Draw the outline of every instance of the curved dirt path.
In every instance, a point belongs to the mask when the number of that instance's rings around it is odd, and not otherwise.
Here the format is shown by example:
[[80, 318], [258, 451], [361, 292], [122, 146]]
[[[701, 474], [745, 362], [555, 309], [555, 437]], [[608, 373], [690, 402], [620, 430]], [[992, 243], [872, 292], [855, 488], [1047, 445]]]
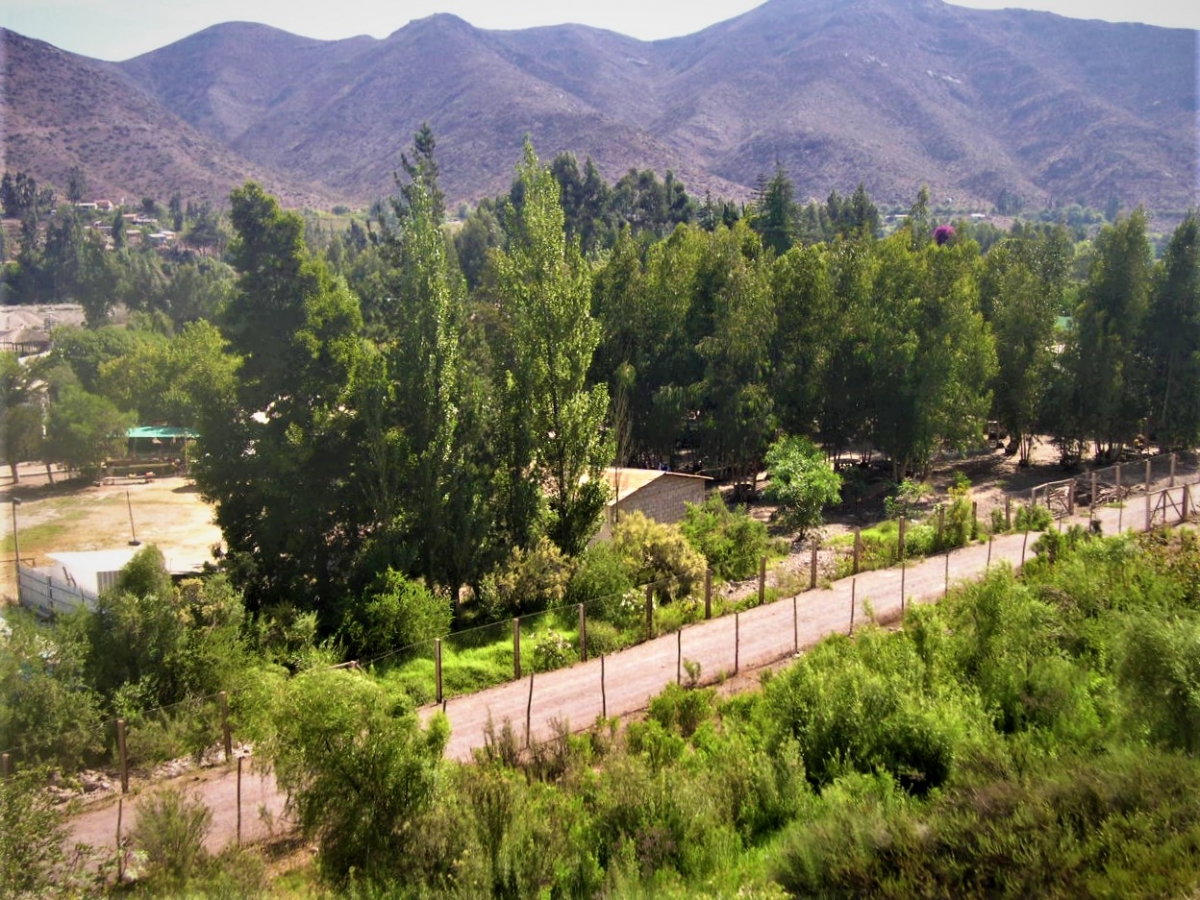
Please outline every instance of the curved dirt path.
[[[770, 665], [812, 646], [830, 633], [850, 631], [852, 614], [855, 626], [866, 625], [868, 607], [876, 621], [893, 621], [902, 615], [902, 604], [936, 602], [954, 583], [976, 577], [992, 565], [1007, 563], [1017, 569], [1031, 552], [1038, 533], [1009, 535], [899, 567], [869, 572], [732, 616], [695, 624], [612, 655], [448, 700], [444, 708], [452, 729], [446, 756], [466, 761], [483, 745], [489, 719], [498, 730], [507, 719], [519, 736], [537, 742], [551, 738], [563, 723], [575, 731], [589, 726], [603, 713], [619, 717], [643, 711], [655, 695], [682, 672], [683, 659], [701, 663], [703, 684]], [[215, 851], [237, 838], [236, 768], [229, 763], [223, 767], [169, 781], [200, 797], [214, 812], [208, 847]], [[247, 764], [242, 775], [242, 838], [247, 841], [265, 838], [284, 824], [285, 799], [269, 773], [253, 772]], [[69, 840], [100, 848], [115, 847], [117, 807], [115, 800], [71, 819]], [[1133, 496], [1123, 509], [1096, 509], [1095, 518], [1105, 534], [1146, 530], [1144, 497]], [[160, 785], [125, 800], [124, 833], [134, 824], [138, 800]], [[1176, 505], [1166, 516], [1172, 524], [1179, 519], [1182, 485], [1170, 491]], [[1088, 515], [1078, 515], [1060, 525], [1088, 525]], [[425, 722], [443, 707], [431, 706], [419, 711]]]

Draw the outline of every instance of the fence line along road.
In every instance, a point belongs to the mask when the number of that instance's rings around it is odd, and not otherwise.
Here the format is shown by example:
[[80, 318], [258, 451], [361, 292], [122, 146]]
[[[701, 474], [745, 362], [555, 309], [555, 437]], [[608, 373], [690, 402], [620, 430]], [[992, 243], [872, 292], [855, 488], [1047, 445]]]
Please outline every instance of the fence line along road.
[[[692, 625], [600, 659], [525, 678], [421, 709], [425, 722], [443, 708], [452, 728], [447, 756], [468, 761], [475, 749], [483, 746], [489, 720], [498, 731], [506, 721], [523, 740], [534, 743], [548, 740], [563, 725], [575, 731], [588, 727], [601, 715], [622, 716], [646, 709], [650, 700], [684, 672], [683, 660], [700, 664], [702, 683], [781, 660], [835, 632], [845, 633], [868, 622], [868, 609], [877, 621], [890, 621], [901, 615], [904, 604], [939, 600], [954, 583], [982, 575], [989, 566], [1005, 562], [1018, 569], [1031, 554], [1039, 532], [1004, 534], [980, 543], [898, 567], [870, 571], [834, 582], [829, 588], [813, 590], [739, 613]], [[1188, 483], [1136, 495], [1119, 507], [1076, 508], [1073, 515], [1060, 516], [1054, 527], [1064, 531], [1072, 525], [1098, 528], [1107, 535], [1124, 530], [1142, 531], [1186, 520], [1194, 511], [1197, 475], [1189, 474]]]

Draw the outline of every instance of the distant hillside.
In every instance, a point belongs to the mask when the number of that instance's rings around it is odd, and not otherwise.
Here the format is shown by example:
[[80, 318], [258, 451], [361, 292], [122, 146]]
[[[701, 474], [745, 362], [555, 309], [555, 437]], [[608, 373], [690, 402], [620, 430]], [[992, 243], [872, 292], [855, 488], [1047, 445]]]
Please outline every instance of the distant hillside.
[[[246, 23], [217, 26], [123, 64], [96, 63], [7, 34], [7, 162], [57, 184], [74, 160], [82, 163], [94, 181], [160, 194], [174, 186], [212, 194], [245, 177], [259, 177], [286, 196], [364, 203], [391, 191], [400, 155], [423, 120], [430, 122], [438, 139], [444, 189], [453, 203], [506, 190], [526, 132], [545, 160], [564, 150], [591, 157], [611, 181], [632, 167], [674, 171], [692, 192], [746, 198], [760, 175], [783, 163], [803, 199], [852, 190], [861, 179], [879, 204], [909, 204], [922, 183], [961, 206], [990, 207], [1005, 189], [1036, 207], [1055, 202], [1182, 209], [1200, 202], [1197, 175], [1197, 32], [1067, 19], [1042, 12], [969, 10], [933, 0], [773, 0], [742, 16], [679, 39], [649, 43], [578, 25], [504, 32], [479, 30], [448, 14], [413, 22], [382, 40], [364, 37], [325, 43]], [[103, 142], [73, 134], [82, 115], [89, 134], [107, 129]]]

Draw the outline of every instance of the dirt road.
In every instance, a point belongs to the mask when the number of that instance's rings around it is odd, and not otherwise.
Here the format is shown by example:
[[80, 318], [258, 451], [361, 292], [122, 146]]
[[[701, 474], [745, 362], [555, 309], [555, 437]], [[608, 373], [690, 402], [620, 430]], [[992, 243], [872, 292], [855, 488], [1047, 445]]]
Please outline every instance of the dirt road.
[[[870, 572], [733, 616], [697, 624], [610, 656], [450, 700], [444, 708], [453, 730], [446, 756], [469, 761], [475, 748], [483, 746], [486, 723], [511, 722], [517, 734], [538, 741], [552, 737], [558, 722], [579, 730], [592, 724], [599, 715], [622, 716], [644, 710], [653, 696], [682, 674], [684, 659], [701, 663], [703, 683], [770, 665], [810, 646], [832, 632], [846, 632], [869, 621], [870, 614], [879, 622], [899, 617], [902, 604], [937, 601], [954, 582], [977, 577], [991, 565], [1021, 566], [1038, 534], [1011, 534], [899, 568]], [[228, 767], [183, 779], [182, 786], [198, 794], [214, 811], [214, 827], [208, 843], [215, 849], [237, 838], [236, 769]], [[285, 805], [269, 775], [257, 773], [249, 793], [243, 779], [242, 809], [243, 839], [266, 836], [268, 822], [278, 823]], [[116, 803], [78, 816], [71, 823], [71, 840], [112, 848], [116, 832]], [[1144, 530], [1147, 519], [1144, 497], [1133, 497], [1124, 508], [1101, 508], [1094, 515], [1105, 535], [1125, 529]], [[1183, 511], [1183, 486], [1170, 492], [1171, 503], [1164, 505], [1168, 522], [1175, 523]], [[1087, 510], [1061, 526], [1089, 524]], [[429, 720], [441, 707], [421, 709], [422, 719]], [[127, 807], [125, 823], [134, 821]]]

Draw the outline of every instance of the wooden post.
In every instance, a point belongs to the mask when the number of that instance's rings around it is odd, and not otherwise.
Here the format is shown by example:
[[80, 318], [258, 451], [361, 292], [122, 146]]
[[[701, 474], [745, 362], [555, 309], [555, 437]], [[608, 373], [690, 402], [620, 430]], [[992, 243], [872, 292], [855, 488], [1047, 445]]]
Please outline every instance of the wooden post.
[[116, 719], [116, 729], [122, 790], [122, 794], [127, 794], [129, 791], [129, 777], [127, 747], [126, 736], [126, 724], [124, 719]]
[[1152, 462], [1150, 458], [1145, 461], [1145, 490], [1148, 495], [1151, 489], [1152, 475]]
[[972, 519], [971, 538], [974, 539], [978, 532], [978, 501], [972, 501]]
[[512, 621], [512, 633], [514, 660], [514, 680], [520, 680], [522, 676], [522, 672], [520, 646], [520, 630], [519, 617], [515, 617]]
[[818, 576], [818, 554], [819, 546], [817, 541], [814, 537], [811, 544], [810, 555], [810, 589], [816, 589]]
[[602, 718], [607, 718], [606, 692], [605, 683], [605, 655], [601, 653], [600, 662], [601, 685], [602, 707]]
[[735, 656], [734, 675], [738, 674], [740, 659], [740, 613], [735, 612]]
[[237, 774], [236, 797], [237, 808], [236, 813], [236, 839], [239, 847], [242, 842], [242, 794], [243, 758], [240, 754], [237, 759]]
[[1010, 531], [1012, 528], [1012, 514], [1011, 510], [1012, 504], [1012, 499], [1011, 495], [1006, 495], [1005, 500], [1005, 523], [1006, 531]]
[[853, 635], [856, 599], [856, 577], [852, 581], [852, 591], [850, 609], [849, 635]]
[[529, 686], [529, 691], [527, 705], [526, 728], [526, 748], [528, 749], [531, 745], [531, 726], [532, 704], [534, 680], [534, 673], [531, 671]]
[[1152, 497], [1148, 490], [1145, 496], [1145, 531], [1147, 532], [1151, 531], [1152, 525]]
[[1026, 553], [1026, 549], [1028, 534], [1028, 528], [1026, 528], [1024, 532], [1023, 538], [1021, 558], [1021, 566], [1023, 567], [1025, 561]]
[[1075, 512], [1075, 500], [1076, 480], [1072, 478], [1068, 483], [1067, 508], [1067, 516], [1073, 516]]
[[224, 753], [225, 762], [232, 757], [232, 735], [229, 720], [229, 712], [227, 692], [221, 691], [218, 696], [220, 705], [222, 725]]
[[580, 662], [586, 662], [588, 658], [587, 651], [587, 628], [585, 605], [581, 602], [578, 606], [578, 625], [580, 638]]
[[442, 640], [439, 638], [434, 640], [435, 658], [435, 695], [437, 703], [442, 703], [444, 698], [443, 687], [443, 671]]
[[1188, 518], [1190, 502], [1190, 485], [1186, 484], [1183, 487], [1183, 491], [1181, 501], [1181, 522], [1185, 521]]
[[988, 545], [987, 558], [985, 566], [985, 571], [989, 570], [992, 555], [993, 539], [993, 535], [989, 534], [988, 541]]
[[1098, 495], [1098, 478], [1097, 474], [1094, 470], [1091, 474], [1091, 496], [1090, 507], [1091, 511], [1094, 511], [1097, 505]]
[[758, 590], [758, 605], [762, 605], [765, 601], [765, 592], [766, 566], [767, 558], [763, 555], [760, 559]]
[[793, 621], [794, 643], [794, 652], [798, 652], [799, 647], [798, 640], [798, 618], [797, 595], [794, 594], [792, 598], [793, 604]]
[[853, 560], [852, 574], [857, 575], [859, 571], [861, 556], [861, 527], [856, 527], [854, 531]]
[[945, 553], [944, 572], [944, 597], [948, 595], [949, 579], [949, 566], [951, 551], [949, 548]]
[[123, 803], [123, 797], [118, 797], [118, 810], [116, 832], [116, 849], [118, 865], [118, 884], [122, 883], [124, 879], [125, 869], [125, 854], [122, 845]]
[[907, 566], [902, 563], [901, 568], [900, 603], [902, 615], [905, 611], [906, 605], [905, 595], [906, 589], [906, 576]]
[[710, 568], [705, 571], [705, 619], [708, 620], [712, 618], [712, 571]]
[[1175, 453], [1170, 453], [1170, 460], [1169, 487], [1175, 487], [1176, 481], [1176, 469], [1177, 457]]
[[647, 632], [648, 638], [654, 637], [653, 612], [653, 584], [646, 585], [645, 608]]
[[906, 517], [902, 515], [899, 520], [898, 539], [898, 560], [902, 562], [905, 558], [906, 522]]
[[682, 626], [677, 632], [677, 685], [681, 685], [682, 663]]
[[945, 513], [944, 507], [939, 505], [938, 512], [937, 532], [936, 537], [937, 545], [939, 548], [943, 547], [944, 535]]
[[1118, 502], [1122, 502], [1122, 478], [1121, 463], [1116, 463], [1115, 468], [1116, 494], [1116, 498]]

